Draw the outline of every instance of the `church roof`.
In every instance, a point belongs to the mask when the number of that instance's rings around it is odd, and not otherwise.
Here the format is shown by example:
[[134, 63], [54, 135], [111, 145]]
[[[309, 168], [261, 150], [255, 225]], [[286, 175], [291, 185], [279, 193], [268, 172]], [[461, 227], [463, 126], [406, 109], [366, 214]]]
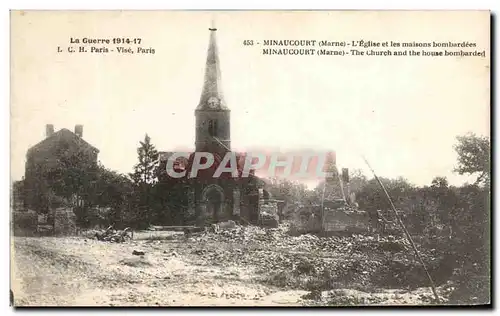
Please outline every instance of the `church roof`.
[[217, 30], [213, 25], [210, 29], [210, 36], [205, 69], [204, 81], [199, 104], [195, 110], [203, 110], [208, 108], [208, 104], [215, 101], [219, 103], [218, 109], [229, 110], [225, 102], [222, 90], [221, 81], [220, 61], [218, 55], [218, 49], [216, 39], [216, 32]]

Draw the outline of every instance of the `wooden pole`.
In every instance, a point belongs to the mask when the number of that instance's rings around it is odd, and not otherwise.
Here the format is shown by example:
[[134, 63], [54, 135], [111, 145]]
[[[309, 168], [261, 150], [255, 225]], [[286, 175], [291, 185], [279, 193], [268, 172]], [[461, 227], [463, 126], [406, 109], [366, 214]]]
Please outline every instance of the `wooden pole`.
[[434, 283], [432, 278], [429, 273], [427, 268], [418, 250], [405, 226], [399, 216], [391, 198], [382, 182], [378, 177], [373, 169], [370, 165], [365, 157], [363, 155], [363, 159], [371, 171], [384, 192], [389, 202], [397, 220], [400, 226], [403, 230], [414, 251], [416, 256], [422, 265], [427, 276], [433, 293], [438, 304], [441, 303]]
[[324, 204], [325, 194], [326, 190], [327, 178], [325, 178], [322, 195], [321, 206], [321, 213], [320, 211], [321, 217], [321, 232], [324, 237], [325, 233], [325, 229], [324, 224], [325, 222], [324, 217], [325, 219]]

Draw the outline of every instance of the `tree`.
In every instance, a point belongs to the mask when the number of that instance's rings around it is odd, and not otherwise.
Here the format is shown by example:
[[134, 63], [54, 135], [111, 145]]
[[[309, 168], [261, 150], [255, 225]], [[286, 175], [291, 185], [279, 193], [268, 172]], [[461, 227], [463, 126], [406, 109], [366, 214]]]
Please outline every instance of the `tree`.
[[458, 189], [458, 209], [453, 219], [454, 230], [452, 242], [449, 245], [456, 254], [459, 269], [456, 281], [458, 282], [457, 287], [451, 297], [452, 302], [469, 303], [486, 303], [490, 301], [491, 277], [491, 252], [490, 211], [491, 207], [490, 198], [490, 193], [487, 188], [476, 185], [464, 185]]
[[137, 210], [135, 214], [135, 222], [138, 227], [143, 228], [147, 227], [153, 218], [153, 206], [155, 203], [154, 185], [158, 182], [159, 160], [159, 154], [155, 147], [151, 142], [151, 139], [146, 133], [144, 141], [141, 141], [137, 150], [139, 162], [134, 167], [134, 173], [129, 174], [134, 184], [134, 191], [135, 191], [133, 204], [135, 205]]
[[[56, 164], [46, 171], [44, 166], [38, 167], [37, 173], [40, 179], [46, 179], [47, 192], [49, 207], [60, 205], [52, 205], [54, 201], [64, 199], [68, 203], [75, 207], [86, 208], [92, 204], [90, 196], [94, 188], [98, 175], [98, 164], [86, 150], [82, 148], [74, 148], [66, 144], [62, 144], [58, 149]], [[55, 203], [60, 204], [60, 202]]]
[[269, 178], [268, 181], [268, 189], [271, 194], [275, 199], [282, 200], [288, 203], [303, 202], [308, 196], [308, 191], [306, 185], [298, 181], [292, 181], [288, 179], [284, 178]]
[[156, 200], [155, 209], [155, 213], [154, 215], [155, 221], [162, 225], [184, 225], [191, 222], [194, 219], [189, 217], [188, 210], [188, 199], [189, 185], [185, 179], [176, 179], [177, 181], [168, 182], [166, 181], [160, 181], [154, 188], [155, 202]]
[[432, 180], [431, 185], [428, 189], [429, 193], [427, 198], [436, 201], [437, 205], [437, 211], [436, 215], [439, 219], [440, 224], [450, 226], [454, 217], [458, 215], [456, 214], [457, 206], [457, 197], [453, 187], [449, 186], [448, 181], [446, 177], [436, 177]]
[[487, 137], [477, 136], [472, 133], [466, 135], [457, 137], [458, 143], [454, 148], [458, 155], [458, 166], [453, 170], [461, 175], [466, 174], [473, 175], [477, 175], [476, 184], [483, 184], [489, 187], [491, 174], [490, 161], [490, 141]]
[[108, 169], [101, 165], [99, 167], [98, 178], [96, 182], [93, 198], [93, 203], [101, 207], [109, 208], [109, 212], [105, 214], [106, 225], [114, 224], [117, 227], [122, 227], [128, 225], [131, 220], [129, 212], [130, 212], [130, 202], [133, 196], [133, 184], [131, 180], [124, 175]]
[[491, 275], [490, 264], [491, 253], [490, 244], [491, 235], [490, 230], [490, 212], [491, 208], [490, 195], [490, 181], [491, 177], [490, 156], [490, 142], [488, 138], [479, 136], [470, 133], [464, 136], [457, 136], [458, 144], [454, 146], [458, 156], [458, 165], [455, 171], [461, 174], [477, 175], [476, 183], [472, 185], [464, 185], [456, 191], [457, 196], [456, 211], [451, 221], [453, 228], [453, 237], [451, 245], [457, 255], [460, 268], [457, 276], [458, 286], [450, 298], [451, 302], [470, 303], [485, 303], [490, 302]]
[[349, 182], [350, 188], [350, 192], [353, 193], [358, 194], [368, 182], [367, 178], [360, 169], [355, 169], [351, 172], [350, 176], [350, 180]]
[[431, 185], [431, 187], [435, 189], [447, 189], [448, 187], [448, 181], [446, 177], [436, 177], [432, 180]]
[[157, 182], [159, 162], [159, 154], [155, 147], [151, 142], [151, 139], [146, 133], [144, 141], [140, 141], [140, 147], [138, 147], [137, 152], [139, 161], [134, 167], [134, 173], [131, 173], [130, 176], [136, 185], [151, 185]]
[[[373, 178], [368, 180], [359, 193], [357, 200], [361, 209], [368, 211], [384, 210], [389, 210], [391, 207], [384, 193], [376, 179]], [[379, 177], [380, 181], [383, 183], [393, 202], [398, 209], [402, 207], [407, 199], [410, 198], [415, 189], [415, 187], [402, 177], [395, 179], [390, 179]]]

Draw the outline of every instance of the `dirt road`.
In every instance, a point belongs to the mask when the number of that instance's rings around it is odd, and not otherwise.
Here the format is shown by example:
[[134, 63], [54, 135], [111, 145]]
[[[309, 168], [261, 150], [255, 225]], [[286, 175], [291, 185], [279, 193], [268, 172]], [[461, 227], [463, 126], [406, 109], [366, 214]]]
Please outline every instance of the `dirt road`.
[[[368, 285], [359, 287], [379, 262], [375, 253], [363, 248], [355, 252], [344, 250], [345, 246], [354, 247], [344, 240], [323, 240], [313, 236], [288, 237], [282, 234], [264, 231], [260, 234], [241, 231], [241, 235], [229, 233], [185, 239], [182, 234], [163, 236], [147, 233], [137, 234], [132, 241], [124, 243], [110, 243], [82, 237], [57, 238], [53, 237], [33, 238], [15, 237], [12, 256], [12, 270], [11, 285], [17, 306], [251, 306], [352, 305], [416, 305], [429, 304], [432, 294], [428, 286], [410, 289], [374, 288]], [[329, 286], [329, 290], [320, 290], [320, 297], [303, 296], [322, 287], [313, 280], [341, 281]], [[333, 275], [317, 278], [317, 265], [324, 268]], [[144, 251], [144, 255], [133, 255], [134, 251]]]
[[[90, 306], [159, 305], [163, 306], [174, 305], [211, 305], [215, 306], [240, 305], [248, 306], [301, 305], [300, 297], [308, 292], [302, 291], [281, 291], [253, 282], [254, 277], [252, 269], [230, 268], [195, 264], [195, 258], [179, 252], [177, 243], [159, 243], [143, 241], [134, 241], [122, 244], [104, 243], [89, 239], [75, 238], [21, 238], [15, 237], [14, 243], [12, 288], [15, 296], [15, 305], [22, 306], [30, 305], [57, 306]], [[133, 250], [145, 251], [145, 256], [132, 255]]]

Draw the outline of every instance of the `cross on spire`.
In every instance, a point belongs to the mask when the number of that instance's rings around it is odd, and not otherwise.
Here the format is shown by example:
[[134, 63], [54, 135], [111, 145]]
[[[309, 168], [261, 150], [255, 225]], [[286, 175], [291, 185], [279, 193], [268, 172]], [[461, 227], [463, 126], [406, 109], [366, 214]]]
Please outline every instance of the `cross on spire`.
[[215, 21], [212, 17], [211, 23], [211, 27], [208, 29], [211, 31], [217, 31], [217, 29], [215, 25]]

